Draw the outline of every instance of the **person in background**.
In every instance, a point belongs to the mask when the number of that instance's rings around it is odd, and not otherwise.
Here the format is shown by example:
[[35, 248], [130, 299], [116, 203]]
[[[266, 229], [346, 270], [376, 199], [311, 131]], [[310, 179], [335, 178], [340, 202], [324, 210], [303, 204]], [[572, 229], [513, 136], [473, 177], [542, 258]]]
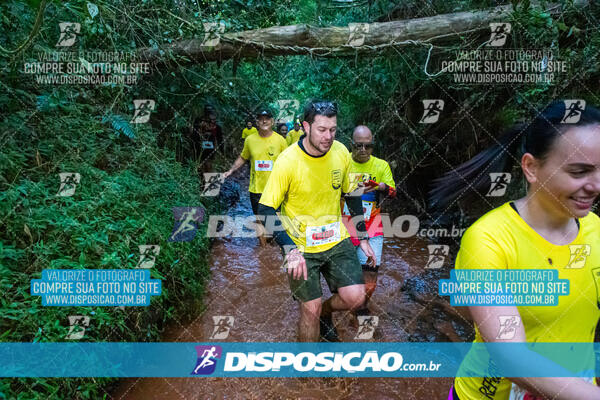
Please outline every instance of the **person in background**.
[[288, 128], [286, 124], [284, 123], [280, 123], [278, 126], [278, 133], [285, 139], [288, 133]]
[[[356, 315], [369, 315], [367, 303], [376, 289], [378, 272], [382, 259], [382, 250], [384, 238], [380, 210], [382, 200], [386, 197], [396, 197], [395, 184], [389, 164], [385, 161], [372, 155], [374, 144], [374, 139], [370, 129], [366, 126], [361, 125], [354, 129], [352, 139], [352, 160], [350, 166], [350, 172], [352, 179], [361, 182], [365, 185], [368, 181], [377, 182], [378, 186], [364, 186], [364, 192], [361, 198], [366, 226], [369, 237], [369, 242], [376, 256], [377, 264], [371, 265], [366, 262], [368, 258], [360, 247], [355, 248], [362, 267], [366, 293], [366, 299], [364, 307], [356, 311]], [[358, 247], [359, 241], [350, 219], [350, 212], [344, 203], [343, 212], [344, 222], [354, 245]]]
[[253, 126], [253, 118], [248, 118], [246, 122], [246, 127], [243, 129], [242, 134], [242, 139], [244, 140], [249, 136], [253, 134], [258, 133], [257, 129]]
[[[257, 116], [258, 133], [249, 136], [245, 139], [243, 150], [229, 170], [224, 173], [225, 179], [247, 162], [250, 162], [250, 174], [249, 191], [252, 209], [254, 214], [258, 216], [258, 206], [259, 200], [266, 185], [276, 160], [281, 152], [287, 148], [287, 145], [284, 138], [277, 133], [273, 131], [273, 118], [270, 110], [264, 109]], [[266, 246], [266, 239], [262, 223], [257, 219], [257, 224], [259, 231], [258, 236], [261, 246]]]
[[296, 119], [294, 122], [293, 129], [288, 132], [286, 139], [286, 141], [288, 145], [289, 146], [298, 141], [300, 137], [304, 134], [304, 132], [301, 128], [301, 125], [299, 119]]

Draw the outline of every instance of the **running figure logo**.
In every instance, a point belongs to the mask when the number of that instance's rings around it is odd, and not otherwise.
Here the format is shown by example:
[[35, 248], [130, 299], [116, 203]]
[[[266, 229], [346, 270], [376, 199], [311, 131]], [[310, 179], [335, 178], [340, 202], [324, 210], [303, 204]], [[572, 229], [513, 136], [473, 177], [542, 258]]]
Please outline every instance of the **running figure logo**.
[[200, 207], [173, 207], [173, 213], [176, 221], [171, 235], [167, 241], [172, 242], [185, 242], [193, 240], [196, 234], [198, 228], [198, 224], [202, 221], [204, 214], [204, 210]]
[[367, 340], [372, 339], [375, 330], [378, 325], [379, 317], [377, 316], [368, 316], [370, 315], [364, 316], [357, 316], [358, 322], [358, 330], [356, 335], [354, 339], [358, 339]]
[[144, 123], [148, 122], [150, 117], [151, 111], [153, 111], [155, 107], [155, 100], [142, 99], [144, 100], [134, 100], [135, 111], [130, 123]]
[[212, 47], [217, 46], [220, 41], [220, 34], [224, 33], [225, 29], [225, 25], [223, 21], [218, 23], [214, 22], [204, 22], [203, 25], [205, 34], [202, 42], [200, 46]]
[[561, 123], [575, 123], [579, 122], [582, 113], [585, 109], [586, 104], [585, 100], [564, 100], [565, 108], [565, 113]]
[[211, 340], [222, 340], [227, 338], [232, 327], [234, 322], [234, 316], [212, 316], [214, 325], [212, 333], [210, 337]]
[[65, 338], [69, 340], [78, 340], [84, 337], [85, 329], [89, 326], [90, 321], [90, 317], [88, 316], [77, 315], [73, 315], [68, 317], [69, 321], [69, 330]]
[[73, 196], [75, 192], [77, 184], [79, 184], [80, 180], [80, 173], [59, 173], [60, 183], [59, 191], [56, 196], [67, 197]]
[[217, 359], [220, 359], [222, 355], [222, 350], [221, 346], [210, 346], [203, 345], [199, 346], [195, 346], [197, 353], [198, 357], [196, 366], [191, 374], [194, 375], [208, 375], [213, 373], [216, 369]]
[[449, 253], [449, 245], [428, 245], [429, 257], [428, 261], [424, 269], [438, 269], [442, 267], [444, 263], [445, 258]]
[[584, 268], [587, 258], [591, 253], [591, 246], [588, 244], [583, 244], [581, 245], [569, 245], [570, 253], [570, 259], [568, 263], [564, 268], [573, 269], [579, 269]]
[[140, 256], [139, 261], [136, 268], [142, 268], [146, 269], [154, 267], [156, 257], [160, 251], [160, 246], [156, 245], [139, 245]]
[[491, 34], [490, 39], [487, 44], [490, 46], [499, 47], [504, 45], [508, 36], [511, 31], [511, 24], [507, 22], [502, 23], [490, 23], [489, 25], [491, 30]]
[[220, 191], [221, 186], [225, 179], [224, 174], [220, 173], [204, 173], [204, 182], [205, 180], [203, 191], [201, 196], [213, 197], [218, 195]]
[[499, 316], [500, 327], [496, 339], [501, 340], [510, 340], [514, 338], [516, 333], [516, 329], [520, 324], [520, 316]]
[[428, 124], [432, 124], [437, 122], [442, 111], [444, 107], [444, 100], [438, 99], [426, 99], [422, 100], [424, 108], [423, 115], [419, 122], [420, 123]]
[[56, 42], [56, 47], [69, 47], [74, 44], [78, 34], [80, 33], [80, 23], [63, 22], [59, 23], [60, 35], [57, 44]]
[[499, 197], [504, 195], [509, 184], [511, 180], [511, 173], [495, 173], [493, 172], [489, 174], [491, 182], [490, 188], [486, 195], [486, 196], [491, 197]]
[[366, 35], [369, 31], [369, 24], [365, 23], [348, 23], [349, 33], [349, 38], [347, 44], [351, 46], [362, 46], [364, 43]]
[[281, 122], [286, 123], [293, 121], [296, 111], [299, 107], [300, 104], [298, 100], [292, 100], [289, 99], [285, 100], [278, 100], [277, 102], [279, 110], [277, 117], [277, 120]]

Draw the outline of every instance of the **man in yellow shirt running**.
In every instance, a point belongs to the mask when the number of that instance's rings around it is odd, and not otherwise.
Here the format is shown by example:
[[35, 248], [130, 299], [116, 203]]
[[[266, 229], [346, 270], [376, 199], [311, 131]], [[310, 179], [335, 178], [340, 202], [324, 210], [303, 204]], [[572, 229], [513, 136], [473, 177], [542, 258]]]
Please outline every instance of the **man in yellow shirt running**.
[[[243, 150], [229, 170], [224, 173], [225, 179], [248, 161], [250, 162], [250, 174], [249, 191], [253, 214], [258, 215], [258, 202], [273, 168], [273, 164], [279, 155], [287, 146], [284, 138], [272, 130], [273, 122], [273, 118], [271, 112], [265, 109], [259, 112], [257, 119], [258, 133], [246, 137], [244, 144]], [[264, 232], [259, 232], [259, 238], [261, 245], [265, 245], [266, 241], [264, 236]]]
[[288, 133], [286, 137], [286, 141], [288, 145], [289, 146], [298, 141], [300, 137], [304, 134], [300, 127], [300, 123], [299, 119], [296, 119], [294, 123], [294, 129], [288, 132]]
[[[340, 201], [341, 196], [351, 192], [356, 185], [351, 182], [349, 172], [351, 157], [346, 147], [335, 139], [337, 123], [337, 106], [333, 103], [312, 101], [305, 109], [303, 125], [307, 133], [279, 156], [260, 199], [259, 213], [276, 221], [280, 220], [275, 211], [281, 206], [281, 230], [274, 230], [274, 224], [266, 223], [267, 228], [284, 251], [288, 270], [289, 282], [293, 297], [300, 301], [299, 341], [317, 341], [320, 337], [327, 341], [339, 341], [332, 319], [332, 311], [355, 310], [364, 305], [365, 293], [361, 267], [341, 218]], [[360, 196], [347, 196], [347, 202], [352, 215], [356, 215], [359, 220], [357, 227], [361, 240], [360, 245], [372, 264], [376, 264], [375, 256], [369, 244], [362, 213]], [[334, 295], [323, 303], [320, 279], [322, 273]]]
[[[352, 158], [350, 170], [352, 178], [364, 184], [370, 181], [377, 182], [377, 186], [366, 186], [362, 198], [363, 211], [370, 244], [375, 253], [378, 263], [373, 266], [367, 265], [367, 258], [362, 249], [357, 248], [357, 255], [362, 267], [366, 290], [366, 298], [365, 307], [357, 311], [357, 315], [368, 315], [366, 304], [371, 297], [377, 285], [377, 275], [382, 257], [382, 251], [384, 236], [380, 212], [381, 202], [386, 196], [396, 197], [395, 184], [389, 164], [385, 161], [376, 157], [372, 156], [374, 142], [372, 133], [368, 127], [362, 125], [356, 127], [353, 132], [352, 143]], [[345, 204], [343, 210], [344, 223], [350, 234], [353, 243], [356, 247], [359, 243], [350, 220], [350, 213]]]

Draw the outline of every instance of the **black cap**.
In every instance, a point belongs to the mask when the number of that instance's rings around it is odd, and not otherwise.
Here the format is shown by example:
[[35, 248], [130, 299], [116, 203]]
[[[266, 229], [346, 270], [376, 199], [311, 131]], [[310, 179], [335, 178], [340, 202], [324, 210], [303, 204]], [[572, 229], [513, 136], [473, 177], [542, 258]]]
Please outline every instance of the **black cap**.
[[270, 118], [272, 118], [272, 116], [271, 112], [267, 109], [261, 109], [257, 114], [257, 118], [261, 116], [266, 116]]

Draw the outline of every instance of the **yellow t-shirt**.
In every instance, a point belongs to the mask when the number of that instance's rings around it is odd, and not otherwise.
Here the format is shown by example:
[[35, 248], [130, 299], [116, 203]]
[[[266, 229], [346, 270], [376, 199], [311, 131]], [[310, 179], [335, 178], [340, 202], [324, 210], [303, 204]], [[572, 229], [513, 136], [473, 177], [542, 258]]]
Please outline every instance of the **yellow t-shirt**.
[[[352, 181], [365, 182], [372, 179], [378, 183], [384, 183], [391, 187], [395, 188], [395, 184], [389, 164], [386, 161], [370, 155], [369, 161], [360, 164], [352, 159], [350, 166], [350, 176]], [[382, 223], [380, 216], [380, 209], [377, 203], [377, 191], [372, 191], [362, 195], [363, 212], [366, 224], [366, 228], [370, 237], [383, 235]], [[355, 237], [354, 228], [350, 223], [350, 212], [344, 203], [343, 208], [344, 221], [352, 236]]]
[[286, 141], [288, 145], [289, 146], [298, 141], [300, 137], [305, 133], [301, 130], [295, 131], [297, 130], [292, 130], [288, 132], [286, 137]]
[[275, 161], [279, 155], [287, 146], [284, 138], [275, 131], [268, 137], [263, 137], [259, 134], [251, 135], [245, 139], [244, 146], [241, 155], [242, 158], [250, 161], [250, 176], [249, 191], [253, 193], [262, 193], [273, 167]]
[[[569, 295], [559, 297], [558, 306], [517, 306], [525, 332], [527, 342], [593, 342], [596, 325], [600, 317], [600, 291], [600, 217], [590, 212], [586, 217], [579, 219], [580, 225], [579, 233], [573, 242], [568, 245], [558, 246], [547, 241], [530, 227], [507, 202], [481, 217], [464, 234], [456, 261], [456, 269], [556, 269], [560, 279], [568, 279], [570, 283]], [[523, 395], [524, 391], [506, 378], [490, 381], [480, 377], [460, 377], [461, 371], [455, 381], [455, 388], [460, 399], [478, 399], [509, 400], [511, 393]], [[468, 361], [490, 359], [485, 355], [476, 356], [473, 348], [462, 363], [461, 370]], [[487, 366], [474, 361], [478, 371], [484, 371]], [[477, 326], [475, 342], [483, 342]], [[581, 360], [588, 365], [593, 365], [593, 353], [590, 360]]]
[[351, 182], [349, 176], [350, 154], [342, 143], [334, 141], [329, 151], [321, 157], [313, 157], [305, 153], [297, 143], [287, 148], [278, 158], [259, 202], [276, 209], [281, 205], [281, 214], [282, 224], [290, 237], [302, 252], [315, 253], [326, 251], [349, 236], [341, 220], [340, 200], [342, 193], [349, 193], [356, 185]]
[[258, 133], [258, 130], [254, 127], [253, 127], [249, 129], [248, 128], [244, 128], [242, 132], [242, 139], [246, 139], [247, 137], [256, 133]]

